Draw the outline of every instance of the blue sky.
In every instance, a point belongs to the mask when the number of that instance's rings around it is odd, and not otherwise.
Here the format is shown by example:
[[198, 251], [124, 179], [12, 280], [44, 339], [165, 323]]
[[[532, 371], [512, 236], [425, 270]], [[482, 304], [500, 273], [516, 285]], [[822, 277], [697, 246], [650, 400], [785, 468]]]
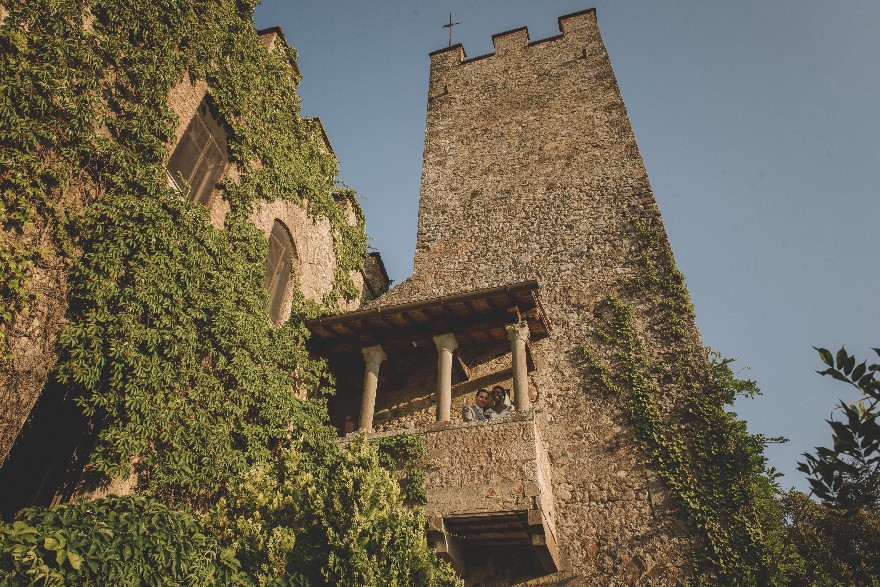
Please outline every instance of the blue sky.
[[425, 122], [429, 52], [446, 46], [449, 34], [441, 27], [451, 11], [459, 24], [453, 33], [470, 57], [492, 52], [491, 34], [527, 25], [532, 41], [558, 34], [556, 17], [595, 6], [599, 23], [679, 266], [686, 276], [704, 343], [752, 368], [740, 374], [757, 380], [765, 395], [736, 405], [752, 431], [792, 439], [786, 444], [769, 446], [770, 463], [786, 474], [782, 485], [808, 488], [795, 466], [800, 454], [819, 444], [830, 444], [830, 429], [825, 422], [840, 397], [856, 399], [844, 385], [814, 374], [822, 366], [811, 345], [837, 349], [842, 344], [862, 358], [880, 346], [880, 272], [877, 268], [876, 228], [880, 214], [880, 4], [876, 0], [836, 2], [744, 0], [740, 2], [589, 0], [375, 0], [367, 3], [353, 0], [265, 0], [254, 15], [258, 27], [281, 25], [289, 42], [298, 49], [304, 116], [321, 116], [340, 161], [342, 179], [363, 194], [372, 245], [381, 251], [391, 277], [398, 283], [412, 272]]

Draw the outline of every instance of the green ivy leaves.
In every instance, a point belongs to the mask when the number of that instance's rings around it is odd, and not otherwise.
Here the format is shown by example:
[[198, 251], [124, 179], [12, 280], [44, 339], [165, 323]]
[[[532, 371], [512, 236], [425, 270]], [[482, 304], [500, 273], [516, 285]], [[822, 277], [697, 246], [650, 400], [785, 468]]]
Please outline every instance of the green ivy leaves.
[[[669, 249], [655, 229], [636, 222], [634, 229], [642, 271], [625, 285], [622, 298], [609, 297], [597, 312], [602, 325], [596, 338], [611, 349], [583, 348], [585, 361], [601, 390], [620, 398], [639, 441], [667, 486], [677, 497], [701, 543], [695, 563], [694, 584], [737, 585], [782, 585], [791, 554], [783, 539], [784, 532], [778, 503], [774, 499], [775, 483], [765, 471], [764, 445], [767, 439], [748, 433], [745, 423], [724, 409], [738, 396], [750, 397], [760, 392], [753, 382], [736, 378], [730, 368], [731, 361], [706, 348], [708, 362], [697, 362], [700, 352], [688, 338], [693, 312], [681, 273], [676, 268]], [[636, 325], [636, 309], [649, 305], [647, 324]], [[646, 340], [658, 346], [647, 353]]]
[[76, 169], [84, 163], [81, 155], [93, 150], [99, 97], [97, 92], [100, 64], [93, 51], [93, 44], [83, 29], [83, 14], [76, 2], [60, 0], [55, 2], [12, 7], [0, 28], [0, 145], [0, 236], [0, 361], [12, 359], [7, 337], [14, 317], [27, 313], [33, 294], [29, 280], [33, 268], [43, 260], [42, 233], [48, 225], [56, 247], [65, 248], [64, 231], [54, 232], [56, 224], [65, 217], [58, 209], [59, 202]]
[[[110, 0], [84, 4], [59, 0], [40, 0], [14, 6], [0, 28], [0, 43], [10, 50], [0, 58], [0, 113], [4, 137], [1, 227], [20, 234], [0, 241], [1, 335], [15, 316], [25, 313], [30, 296], [28, 276], [40, 253], [26, 237], [29, 224], [47, 221], [73, 267], [69, 323], [59, 334], [63, 356], [57, 367], [60, 379], [78, 391], [80, 406], [99, 427], [92, 465], [109, 476], [127, 477], [135, 462], [142, 486], [151, 493], [197, 503], [222, 490], [228, 481], [269, 456], [269, 445], [290, 433], [291, 423], [315, 421], [311, 413], [321, 408], [294, 398], [293, 384], [320, 397], [328, 376], [322, 363], [309, 358], [303, 348], [307, 333], [297, 322], [313, 308], [300, 299], [292, 312], [291, 325], [272, 330], [265, 317], [266, 297], [262, 282], [266, 253], [265, 238], [247, 219], [260, 202], [290, 200], [331, 221], [337, 258], [336, 285], [324, 301], [330, 308], [357, 295], [350, 273], [360, 267], [367, 248], [363, 220], [353, 192], [335, 193], [336, 162], [300, 117], [290, 50], [268, 51], [238, 4], [227, 1], [209, 7], [196, 1], [161, 1], [142, 5]], [[228, 181], [224, 195], [230, 207], [224, 231], [213, 229], [203, 208], [182, 200], [168, 188], [164, 166], [177, 122], [167, 103], [170, 89], [189, 75], [205, 78], [211, 86], [211, 97], [230, 130], [229, 145], [239, 171], [238, 181]], [[353, 225], [345, 215], [350, 204], [357, 214]]]
[[[158, 0], [147, 2], [124, 0], [36, 0], [13, 4], [0, 28], [0, 238], [0, 349], [6, 327], [25, 312], [31, 296], [27, 274], [41, 258], [29, 231], [34, 225], [55, 235], [54, 252], [67, 264], [72, 291], [66, 324], [59, 332], [58, 379], [69, 387], [96, 430], [90, 466], [109, 477], [138, 476], [138, 490], [146, 496], [22, 511], [13, 526], [0, 526], [0, 584], [211, 585], [261, 584], [330, 585], [458, 585], [458, 578], [428, 549], [421, 514], [407, 504], [424, 500], [418, 446], [408, 442], [383, 455], [364, 443], [340, 451], [322, 398], [333, 391], [325, 363], [308, 355], [304, 318], [336, 309], [359, 294], [351, 274], [361, 268], [367, 246], [364, 219], [354, 191], [336, 186], [337, 163], [309, 122], [300, 117], [293, 49], [268, 50], [253, 28], [250, 0]], [[264, 283], [267, 242], [249, 218], [262, 204], [279, 200], [295, 203], [331, 225], [336, 264], [333, 288], [318, 305], [295, 292], [289, 322], [277, 328], [269, 324]], [[164, 168], [178, 123], [167, 102], [175, 85], [198, 79], [208, 82], [211, 102], [226, 125], [233, 167], [220, 195], [228, 206], [222, 231], [213, 227], [207, 211], [169, 189]], [[204, 524], [153, 499], [205, 514]]]

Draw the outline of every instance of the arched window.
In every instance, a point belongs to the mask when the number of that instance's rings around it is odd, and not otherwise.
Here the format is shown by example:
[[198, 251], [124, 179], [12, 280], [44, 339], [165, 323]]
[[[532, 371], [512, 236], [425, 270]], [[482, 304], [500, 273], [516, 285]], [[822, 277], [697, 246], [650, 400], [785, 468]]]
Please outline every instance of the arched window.
[[207, 103], [203, 101], [197, 110], [171, 156], [167, 168], [170, 176], [176, 187], [182, 192], [189, 186], [189, 200], [209, 207], [212, 193], [217, 182], [221, 179], [228, 160], [225, 130]]
[[279, 324], [282, 318], [285, 301], [289, 302], [288, 289], [292, 278], [293, 260], [296, 256], [294, 244], [289, 232], [283, 223], [275, 219], [269, 239], [269, 248], [266, 271], [265, 285], [270, 297], [269, 314], [273, 324]]

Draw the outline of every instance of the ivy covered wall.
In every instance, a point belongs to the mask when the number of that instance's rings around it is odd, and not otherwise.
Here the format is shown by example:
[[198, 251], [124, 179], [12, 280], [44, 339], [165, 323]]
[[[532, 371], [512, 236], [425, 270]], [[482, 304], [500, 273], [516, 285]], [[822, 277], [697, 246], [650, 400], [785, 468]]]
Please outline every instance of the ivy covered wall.
[[[337, 160], [299, 113], [294, 50], [279, 42], [270, 50], [253, 28], [251, 1], [37, 0], [2, 4], [0, 34], [0, 340], [4, 414], [0, 443], [3, 458], [46, 379], [52, 375], [75, 400], [95, 430], [89, 468], [104, 479], [136, 476], [138, 498], [97, 500], [93, 506], [24, 510], [14, 525], [0, 526], [0, 582], [22, 585], [39, 578], [64, 585], [125, 575], [126, 555], [110, 555], [135, 519], [147, 524], [138, 552], [177, 551], [157, 564], [190, 564], [198, 580], [182, 575], [177, 585], [235, 581], [251, 584], [455, 584], [457, 580], [426, 547], [421, 514], [406, 504], [393, 472], [381, 466], [375, 447], [357, 444], [341, 450], [327, 421], [325, 398], [334, 388], [324, 363], [306, 353], [303, 318], [357, 302], [360, 291], [353, 278], [367, 253], [364, 221], [353, 192], [336, 187]], [[264, 285], [267, 237], [253, 221], [261, 210], [280, 201], [295, 205], [332, 233], [331, 284], [317, 301], [294, 289], [289, 318], [280, 326], [270, 326]], [[211, 211], [170, 189], [165, 166], [184, 121], [178, 118], [168, 99], [183, 84], [206, 84], [217, 115], [225, 123], [232, 172], [226, 175]], [[83, 535], [96, 519], [108, 527], [105, 541]], [[169, 539], [180, 532], [201, 539], [181, 542]]]
[[[167, 395], [176, 399], [163, 404], [173, 409], [189, 394], [229, 424], [199, 419], [200, 435], [187, 428], [186, 440], [216, 455], [217, 443], [251, 448], [266, 441], [227, 415], [270, 412], [250, 409], [250, 402], [284, 403], [295, 370], [301, 386], [320, 395], [317, 383], [321, 365], [310, 362], [301, 349], [304, 332], [296, 326], [307, 305], [303, 299], [294, 300], [290, 323], [278, 329], [268, 326], [263, 280], [267, 250], [266, 238], [249, 219], [263, 206], [285, 200], [305, 209], [314, 220], [328, 224], [333, 237], [333, 284], [322, 300], [330, 309], [359, 295], [350, 273], [359, 268], [366, 249], [363, 218], [351, 191], [335, 189], [336, 160], [299, 115], [294, 51], [279, 42], [270, 52], [253, 27], [247, 5], [190, 2], [169, 4], [46, 2], [13, 7], [3, 22], [2, 161], [2, 306], [3, 375], [15, 380], [40, 338], [60, 333], [58, 376], [80, 394], [84, 409], [102, 428], [96, 461], [101, 469], [121, 475], [134, 456], [156, 441], [166, 445], [185, 416], [166, 414], [167, 422], [144, 428], [132, 422], [148, 417], [148, 405]], [[168, 95], [191, 82], [207, 82], [212, 104], [227, 127], [232, 170], [210, 211], [189, 202], [169, 187], [164, 166], [186, 120], [178, 120]], [[278, 433], [290, 418], [282, 410], [260, 425]], [[67, 316], [46, 317], [45, 306], [68, 306]], [[220, 228], [211, 225], [217, 209], [224, 210]], [[259, 380], [265, 391], [256, 395], [247, 387]], [[222, 403], [212, 405], [209, 388]], [[235, 411], [225, 401], [243, 403]]]
[[[619, 294], [606, 297], [596, 308], [597, 330], [581, 351], [592, 383], [624, 412], [634, 428], [635, 438], [681, 509], [693, 534], [698, 538], [692, 562], [695, 585], [787, 585], [791, 571], [801, 562], [786, 539], [775, 474], [768, 466], [764, 451], [768, 438], [748, 432], [746, 424], [732, 409], [736, 399], [761, 394], [754, 381], [739, 379], [729, 366], [733, 361], [708, 348], [704, 349], [689, 326], [695, 318], [684, 280], [657, 223], [636, 221], [631, 228], [639, 271], [627, 279]], [[652, 313], [645, 313], [643, 307], [653, 299], [661, 300]]]

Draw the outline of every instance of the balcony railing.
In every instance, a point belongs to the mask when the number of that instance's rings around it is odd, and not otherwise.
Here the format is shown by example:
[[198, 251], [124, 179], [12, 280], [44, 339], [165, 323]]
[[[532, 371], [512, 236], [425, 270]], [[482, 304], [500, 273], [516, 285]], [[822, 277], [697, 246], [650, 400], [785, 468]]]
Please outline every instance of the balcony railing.
[[478, 551], [485, 547], [524, 547], [533, 552], [544, 571], [550, 573], [559, 570], [550, 467], [533, 413], [527, 412], [488, 422], [465, 422], [437, 423], [427, 428], [407, 431], [419, 436], [431, 459], [426, 472], [427, 505], [424, 510], [429, 520], [429, 537], [439, 555], [450, 563], [463, 575], [466, 570], [468, 552]]

